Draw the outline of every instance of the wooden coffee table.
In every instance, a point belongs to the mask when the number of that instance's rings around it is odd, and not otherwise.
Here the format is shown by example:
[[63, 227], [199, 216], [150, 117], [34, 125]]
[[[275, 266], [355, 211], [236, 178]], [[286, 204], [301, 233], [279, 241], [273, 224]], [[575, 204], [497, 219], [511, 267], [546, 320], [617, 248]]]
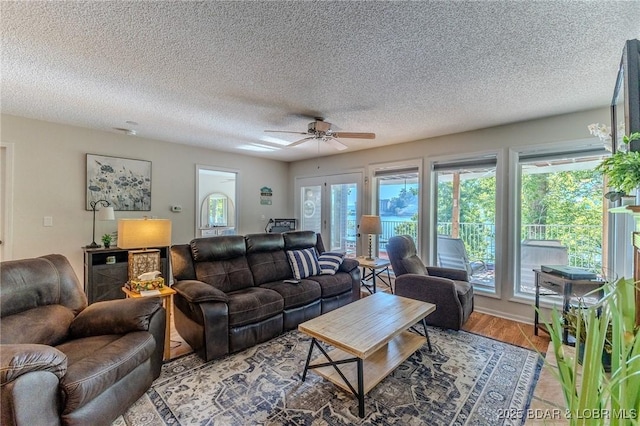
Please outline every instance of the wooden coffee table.
[[[319, 374], [345, 390], [357, 396], [359, 405], [359, 416], [364, 418], [364, 396], [399, 365], [427, 342], [431, 352], [431, 346], [427, 332], [425, 317], [437, 309], [434, 304], [379, 292], [300, 324], [298, 329], [312, 338], [302, 378], [305, 381], [308, 369], [314, 369]], [[421, 320], [424, 327], [425, 335], [407, 330]], [[317, 347], [322, 354], [312, 363], [311, 359], [313, 351]], [[319, 342], [335, 347], [328, 352]], [[357, 382], [357, 389], [353, 386], [353, 382]]]

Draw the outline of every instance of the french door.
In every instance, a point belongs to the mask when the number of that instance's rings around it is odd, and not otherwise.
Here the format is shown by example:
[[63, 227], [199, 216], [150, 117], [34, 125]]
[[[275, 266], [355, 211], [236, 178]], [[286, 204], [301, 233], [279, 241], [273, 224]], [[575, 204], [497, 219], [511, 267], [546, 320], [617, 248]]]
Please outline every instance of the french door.
[[321, 234], [326, 250], [345, 252], [347, 256], [355, 256], [357, 252], [357, 223], [361, 214], [362, 180], [362, 172], [319, 177], [301, 178], [296, 179], [296, 203], [298, 214], [300, 218], [300, 230], [312, 230]]

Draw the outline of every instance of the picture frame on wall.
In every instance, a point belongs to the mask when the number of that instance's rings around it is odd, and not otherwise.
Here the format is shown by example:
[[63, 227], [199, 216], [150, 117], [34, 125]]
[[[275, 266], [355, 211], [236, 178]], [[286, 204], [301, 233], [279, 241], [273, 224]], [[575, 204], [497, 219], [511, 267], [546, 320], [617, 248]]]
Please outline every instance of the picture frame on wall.
[[92, 210], [91, 203], [106, 199], [116, 211], [151, 211], [151, 182], [152, 162], [150, 161], [91, 154], [86, 154], [86, 210]]

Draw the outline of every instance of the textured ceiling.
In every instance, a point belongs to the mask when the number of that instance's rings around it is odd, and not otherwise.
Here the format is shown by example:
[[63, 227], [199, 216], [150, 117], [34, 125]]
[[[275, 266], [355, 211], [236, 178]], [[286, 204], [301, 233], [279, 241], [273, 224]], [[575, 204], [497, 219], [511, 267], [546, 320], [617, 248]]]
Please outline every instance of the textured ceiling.
[[324, 116], [339, 131], [376, 132], [376, 140], [342, 139], [352, 151], [604, 106], [609, 103], [624, 41], [640, 36], [640, 2], [553, 1], [325, 2], [140, 2], [4, 2], [0, 3], [1, 35], [1, 107], [3, 113], [109, 131], [118, 128], [134, 128], [138, 136], [287, 161], [337, 153], [331, 146], [309, 142], [288, 149], [283, 146], [298, 139], [301, 135], [264, 133], [265, 128], [304, 132], [313, 116]]

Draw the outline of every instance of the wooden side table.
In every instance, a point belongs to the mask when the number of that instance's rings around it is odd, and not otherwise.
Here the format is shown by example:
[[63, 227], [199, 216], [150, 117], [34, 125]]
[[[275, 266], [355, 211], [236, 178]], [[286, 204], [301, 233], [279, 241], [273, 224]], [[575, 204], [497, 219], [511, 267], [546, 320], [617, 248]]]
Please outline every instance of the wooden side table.
[[[389, 286], [391, 293], [393, 293], [393, 289], [391, 283], [390, 273], [389, 269], [390, 265], [390, 260], [377, 258], [372, 260], [369, 260], [364, 257], [356, 257], [357, 260], [362, 268], [362, 282], [371, 294], [376, 293], [376, 278], [379, 277], [383, 282]], [[380, 275], [386, 271], [387, 275], [387, 280], [380, 276]], [[364, 281], [371, 279], [372, 284], [370, 286]]]
[[122, 290], [125, 294], [127, 298], [154, 297], [162, 297], [163, 305], [166, 311], [166, 315], [165, 338], [163, 360], [167, 362], [170, 358], [171, 338], [170, 340], [171, 328], [171, 321], [173, 301], [173, 296], [177, 292], [168, 286], [158, 289], [159, 294], [143, 294], [129, 290], [125, 287], [122, 287]]
[[[604, 285], [604, 281], [579, 279], [579, 280], [571, 279], [534, 269], [536, 290], [535, 295], [534, 333], [537, 337], [539, 330], [549, 333], [544, 324], [540, 322], [538, 310], [540, 306], [540, 296], [553, 295], [561, 295], [563, 299], [562, 314], [566, 314], [570, 307], [571, 298], [575, 295], [574, 288], [579, 289], [579, 293], [583, 295], [599, 288]], [[568, 345], [568, 331], [565, 327], [563, 334], [563, 343]]]

